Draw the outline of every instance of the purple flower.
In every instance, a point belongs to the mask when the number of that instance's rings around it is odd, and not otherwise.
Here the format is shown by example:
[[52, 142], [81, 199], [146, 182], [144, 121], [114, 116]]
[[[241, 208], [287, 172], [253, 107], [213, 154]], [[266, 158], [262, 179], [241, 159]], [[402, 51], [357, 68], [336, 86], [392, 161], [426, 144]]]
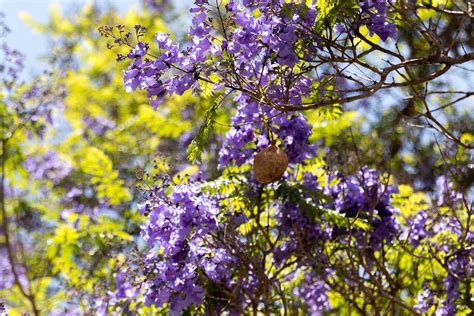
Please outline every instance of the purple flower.
[[415, 310], [421, 313], [426, 313], [430, 307], [434, 304], [434, 296], [431, 290], [429, 289], [425, 289], [424, 291], [417, 295], [417, 302], [414, 306]]
[[116, 126], [115, 122], [104, 117], [88, 117], [90, 116], [83, 118], [83, 120], [88, 131], [93, 131], [96, 135], [100, 136], [104, 135], [107, 131], [116, 127]]
[[310, 315], [320, 315], [322, 310], [323, 311], [329, 307], [329, 300], [327, 294], [329, 288], [318, 276], [313, 273], [306, 273], [303, 281], [300, 285], [293, 290], [293, 294], [300, 299], [307, 308]]
[[420, 211], [413, 219], [410, 224], [409, 229], [410, 243], [413, 247], [417, 247], [422, 239], [423, 239], [428, 236], [428, 232], [426, 228], [426, 223], [428, 216], [426, 212], [422, 211]]
[[219, 165], [222, 167], [233, 161], [238, 165], [246, 163], [260, 150], [267, 146], [270, 142], [267, 135], [263, 133], [267, 128], [262, 118], [269, 117], [271, 130], [282, 143], [291, 163], [301, 163], [308, 159], [310, 159], [316, 155], [316, 147], [310, 144], [309, 140], [312, 130], [306, 119], [301, 113], [284, 115], [273, 109], [263, 106], [259, 107], [257, 103], [244, 95], [240, 94], [234, 99], [240, 102], [237, 113], [232, 119], [233, 128], [226, 135], [226, 139], [222, 148], [219, 153]]
[[[204, 294], [204, 289], [199, 283], [199, 269], [203, 270], [208, 278], [216, 282], [223, 279], [229, 279], [227, 265], [236, 260], [223, 249], [211, 249], [206, 246], [210, 233], [215, 232], [217, 228], [216, 218], [218, 205], [217, 201], [203, 193], [198, 184], [189, 184], [174, 187], [173, 192], [168, 195], [164, 194], [163, 190], [151, 190], [151, 199], [141, 206], [141, 214], [149, 214], [148, 218], [142, 229], [142, 235], [152, 249], [150, 251], [146, 261], [149, 271], [154, 273], [155, 277], [146, 280], [146, 288], [145, 293], [146, 303], [161, 306], [166, 303], [170, 303], [170, 310], [177, 313], [192, 304], [201, 305]], [[157, 255], [156, 246], [162, 250], [162, 255]]]
[[27, 158], [24, 163], [25, 168], [30, 174], [33, 179], [41, 179], [50, 180], [57, 184], [64, 178], [72, 171], [72, 167], [69, 162], [64, 160], [60, 158], [59, 154], [55, 150], [50, 150], [43, 154]]
[[361, 12], [363, 17], [360, 23], [366, 25], [369, 30], [370, 35], [376, 34], [384, 41], [391, 37], [391, 38], [395, 38], [397, 34], [396, 24], [388, 22], [387, 17], [387, 8], [390, 2], [389, 0], [359, 0], [359, 4]]
[[137, 296], [139, 292], [139, 289], [134, 288], [129, 282], [127, 279], [127, 275], [124, 271], [120, 271], [116, 276], [115, 278], [116, 284], [116, 288], [115, 297], [118, 299], [128, 298], [132, 298]]
[[138, 42], [134, 49], [133, 49], [128, 53], [127, 57], [132, 59], [141, 58], [145, 56], [146, 55], [149, 48], [149, 46], [147, 43], [139, 42]]
[[146, 8], [160, 12], [168, 6], [170, 5], [170, 4], [169, 0], [142, 0], [143, 6]]
[[397, 35], [397, 29], [395, 24], [387, 22], [386, 18], [384, 16], [378, 15], [372, 15], [369, 20], [368, 18], [367, 26], [369, 30], [371, 36], [375, 34], [376, 34], [384, 41], [391, 37], [391, 38], [395, 38]]
[[436, 184], [437, 202], [438, 206], [446, 205], [448, 206], [452, 206], [462, 201], [462, 193], [454, 191], [454, 184], [445, 176], [441, 176], [436, 179]]

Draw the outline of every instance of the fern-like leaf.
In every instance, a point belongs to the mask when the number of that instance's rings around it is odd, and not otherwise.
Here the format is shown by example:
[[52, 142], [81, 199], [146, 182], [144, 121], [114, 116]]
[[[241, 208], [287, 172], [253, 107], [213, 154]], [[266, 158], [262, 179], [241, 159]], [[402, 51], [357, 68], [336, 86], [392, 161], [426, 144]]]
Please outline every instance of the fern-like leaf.
[[199, 130], [197, 135], [194, 137], [187, 150], [188, 158], [191, 162], [195, 163], [200, 161], [206, 143], [210, 132], [214, 124], [214, 118], [216, 117], [218, 109], [222, 103], [224, 96], [219, 96], [216, 100], [211, 107], [208, 108], [204, 116], [204, 121]]

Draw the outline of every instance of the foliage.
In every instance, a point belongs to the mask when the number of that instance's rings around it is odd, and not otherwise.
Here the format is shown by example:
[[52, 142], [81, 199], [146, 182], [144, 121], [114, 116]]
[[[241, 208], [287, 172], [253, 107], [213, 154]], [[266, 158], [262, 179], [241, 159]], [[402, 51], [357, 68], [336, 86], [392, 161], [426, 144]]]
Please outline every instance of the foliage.
[[[183, 39], [171, 32], [164, 23], [176, 15], [168, 1], [144, 1], [144, 7], [121, 15], [110, 8], [88, 5], [73, 15], [64, 17], [59, 7], [52, 7], [50, 22], [41, 25], [26, 17], [32, 27], [50, 36], [55, 48], [49, 57], [51, 74], [23, 83], [17, 74], [23, 69], [21, 54], [5, 46], [0, 110], [2, 120], [0, 266], [0, 312], [44, 314], [236, 314], [331, 315], [404, 314], [469, 315], [472, 311], [473, 217], [472, 116], [465, 102], [472, 96], [472, 83], [459, 84], [460, 75], [472, 77], [472, 40], [467, 36], [470, 13], [465, 3], [426, 1], [217, 1], [196, 0], [191, 8], [191, 27]], [[281, 179], [269, 184], [258, 183], [251, 168], [256, 154], [274, 144], [287, 153], [289, 165]]]

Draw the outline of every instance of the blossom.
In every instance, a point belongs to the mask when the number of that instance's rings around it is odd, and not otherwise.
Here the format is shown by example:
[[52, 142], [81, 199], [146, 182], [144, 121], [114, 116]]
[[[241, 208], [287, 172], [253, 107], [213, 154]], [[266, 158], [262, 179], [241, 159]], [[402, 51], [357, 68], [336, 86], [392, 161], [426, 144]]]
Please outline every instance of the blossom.
[[61, 159], [58, 153], [54, 150], [50, 150], [46, 152], [46, 153], [34, 156], [29, 157], [25, 160], [24, 165], [25, 169], [30, 172], [32, 179], [43, 179], [52, 180], [56, 184], [68, 175], [72, 170], [72, 166], [68, 161]]

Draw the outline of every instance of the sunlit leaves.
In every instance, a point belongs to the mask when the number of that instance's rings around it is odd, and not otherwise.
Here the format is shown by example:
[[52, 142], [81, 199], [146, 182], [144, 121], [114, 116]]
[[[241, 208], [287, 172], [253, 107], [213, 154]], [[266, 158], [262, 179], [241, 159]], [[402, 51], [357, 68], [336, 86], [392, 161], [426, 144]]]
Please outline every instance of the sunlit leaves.
[[206, 111], [204, 115], [204, 120], [197, 134], [192, 141], [188, 148], [188, 156], [189, 160], [195, 162], [200, 160], [205, 144], [208, 140], [209, 133], [215, 123], [214, 119], [217, 115], [217, 112], [224, 98], [223, 96], [219, 96], [215, 101]]

